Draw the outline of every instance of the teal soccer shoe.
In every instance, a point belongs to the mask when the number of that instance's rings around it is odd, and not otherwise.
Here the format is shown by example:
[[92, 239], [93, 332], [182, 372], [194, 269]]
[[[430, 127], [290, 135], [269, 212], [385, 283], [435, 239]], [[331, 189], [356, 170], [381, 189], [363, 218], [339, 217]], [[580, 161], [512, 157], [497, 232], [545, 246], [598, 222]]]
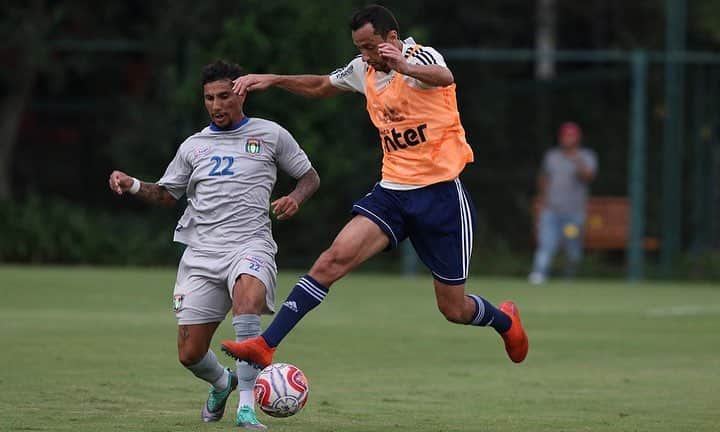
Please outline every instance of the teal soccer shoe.
[[213, 388], [210, 389], [208, 398], [202, 409], [201, 417], [204, 422], [214, 422], [218, 421], [223, 417], [227, 401], [230, 395], [237, 386], [238, 384], [238, 380], [234, 371], [227, 369], [229, 373], [228, 384], [226, 388], [221, 391], [217, 391]]
[[247, 406], [243, 406], [237, 411], [236, 420], [236, 425], [246, 429], [265, 430], [268, 428], [258, 421], [254, 411], [251, 407]]

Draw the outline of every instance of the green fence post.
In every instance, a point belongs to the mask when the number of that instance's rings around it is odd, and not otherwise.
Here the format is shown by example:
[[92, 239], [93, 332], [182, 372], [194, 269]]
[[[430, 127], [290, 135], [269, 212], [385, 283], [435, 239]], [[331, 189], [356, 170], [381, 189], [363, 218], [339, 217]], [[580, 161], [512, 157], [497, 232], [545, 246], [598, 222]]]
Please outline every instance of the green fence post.
[[682, 185], [683, 150], [684, 62], [685, 36], [686, 6], [684, 0], [666, 0], [666, 18], [667, 22], [666, 39], [665, 80], [665, 126], [664, 131], [662, 172], [663, 176], [662, 188], [663, 192], [662, 205], [662, 240], [661, 259], [663, 270], [666, 276], [670, 274], [671, 269], [681, 248], [682, 216], [683, 202]]
[[645, 227], [645, 189], [646, 149], [647, 65], [648, 59], [645, 51], [635, 51], [630, 58], [631, 74], [630, 90], [631, 108], [630, 127], [629, 166], [628, 185], [631, 203], [631, 212], [630, 233], [627, 246], [628, 254], [628, 278], [633, 281], [642, 279], [644, 275], [644, 250], [643, 243]]
[[692, 168], [693, 179], [692, 220], [693, 236], [690, 250], [695, 253], [705, 251], [709, 245], [711, 234], [709, 228], [710, 222], [708, 216], [711, 210], [712, 194], [709, 182], [712, 159], [710, 151], [710, 131], [706, 121], [706, 97], [707, 91], [705, 70], [700, 66], [696, 66], [693, 81], [694, 88], [693, 95], [692, 115], [693, 169]]
[[708, 181], [711, 186], [710, 195], [709, 229], [710, 244], [716, 248], [720, 247], [720, 224], [717, 222], [720, 217], [720, 108], [720, 104], [718, 101], [720, 98], [720, 72], [716, 69], [710, 73], [709, 112], [712, 119], [709, 123], [709, 129], [710, 135], [709, 139], [710, 167], [710, 171]]

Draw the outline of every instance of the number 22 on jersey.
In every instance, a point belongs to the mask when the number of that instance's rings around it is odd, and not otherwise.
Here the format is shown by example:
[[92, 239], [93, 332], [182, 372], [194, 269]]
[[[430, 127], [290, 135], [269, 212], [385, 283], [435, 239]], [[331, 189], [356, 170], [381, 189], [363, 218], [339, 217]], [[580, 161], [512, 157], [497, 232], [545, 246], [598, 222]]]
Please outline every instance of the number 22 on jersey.
[[231, 169], [234, 162], [234, 157], [230, 156], [214, 156], [210, 158], [214, 164], [209, 174], [211, 176], [227, 176], [235, 174]]

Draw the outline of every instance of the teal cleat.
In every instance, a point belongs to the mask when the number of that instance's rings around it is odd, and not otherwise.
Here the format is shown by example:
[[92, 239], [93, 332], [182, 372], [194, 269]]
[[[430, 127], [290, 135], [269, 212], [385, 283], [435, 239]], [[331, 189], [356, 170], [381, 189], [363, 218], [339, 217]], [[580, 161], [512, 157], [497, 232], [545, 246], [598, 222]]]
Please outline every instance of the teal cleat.
[[223, 416], [228, 398], [238, 384], [238, 380], [236, 374], [229, 369], [227, 369], [229, 373], [228, 384], [224, 390], [218, 391], [211, 387], [208, 398], [202, 409], [201, 417], [204, 422], [215, 422], [220, 420]]
[[244, 405], [237, 411], [236, 420], [236, 425], [246, 429], [265, 430], [268, 428], [258, 421], [253, 410], [250, 406]]

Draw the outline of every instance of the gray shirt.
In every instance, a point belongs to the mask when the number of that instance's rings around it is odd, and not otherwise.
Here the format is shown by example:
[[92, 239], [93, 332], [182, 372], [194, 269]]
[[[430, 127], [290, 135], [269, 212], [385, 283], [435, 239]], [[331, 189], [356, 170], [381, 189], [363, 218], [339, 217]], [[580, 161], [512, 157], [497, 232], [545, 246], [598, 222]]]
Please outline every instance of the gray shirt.
[[[548, 181], [546, 193], [546, 204], [548, 209], [563, 214], [584, 214], [589, 190], [588, 183], [582, 180], [579, 176], [575, 162], [567, 158], [560, 148], [553, 148], [546, 152], [542, 165], [542, 171], [547, 177]], [[580, 157], [583, 163], [594, 173], [597, 168], [597, 159], [595, 153], [588, 149], [579, 149]]]
[[163, 186], [176, 200], [187, 195], [187, 208], [175, 227], [174, 241], [200, 249], [223, 251], [250, 240], [264, 240], [268, 242], [268, 253], [276, 253], [276, 245], [272, 237], [269, 213], [269, 203], [272, 190], [276, 181], [278, 168], [295, 178], [299, 178], [312, 167], [309, 159], [289, 132], [274, 122], [257, 118], [245, 119], [236, 130], [220, 131], [213, 127], [208, 127], [186, 139], [179, 148], [174, 158], [157, 184]]

